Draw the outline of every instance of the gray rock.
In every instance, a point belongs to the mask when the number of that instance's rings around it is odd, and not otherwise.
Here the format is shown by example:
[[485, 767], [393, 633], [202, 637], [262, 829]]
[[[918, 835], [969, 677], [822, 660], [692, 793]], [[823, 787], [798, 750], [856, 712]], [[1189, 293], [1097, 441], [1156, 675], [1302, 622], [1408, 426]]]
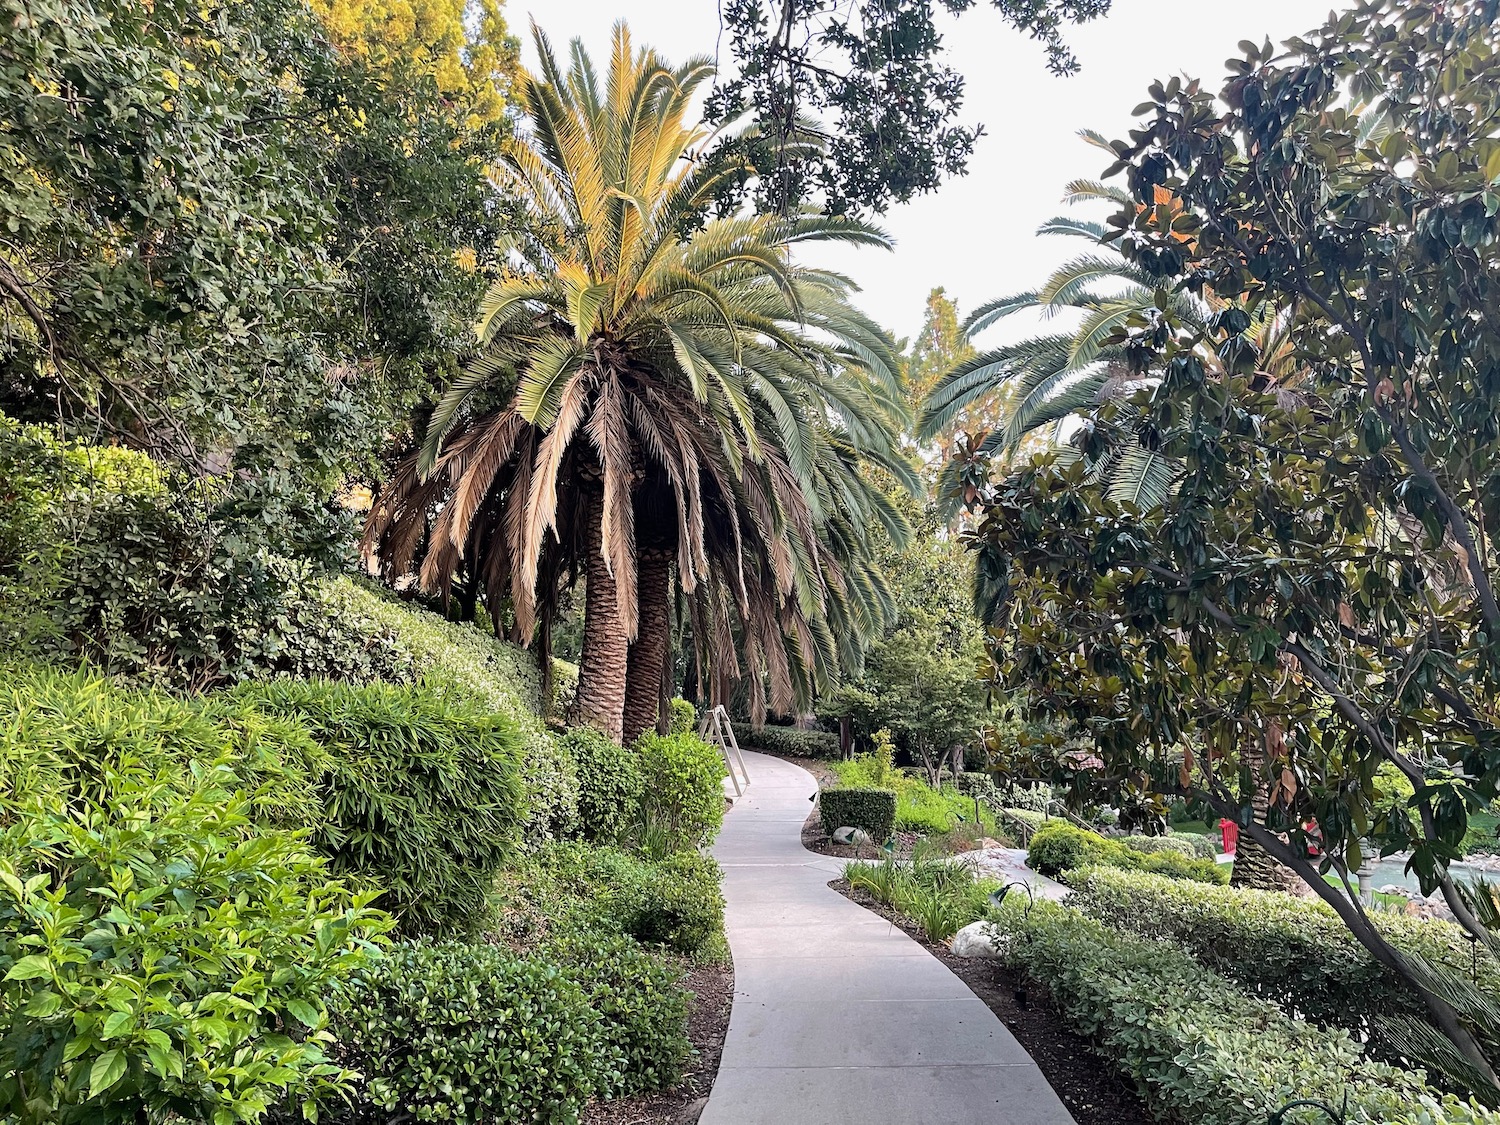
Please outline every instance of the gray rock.
[[1377, 888], [1377, 892], [1381, 894], [1407, 896], [1408, 892], [1405, 887], [1392, 884], [1387, 885]]
[[835, 830], [831, 838], [835, 844], [862, 846], [870, 844], [872, 840], [868, 833], [861, 829], [849, 826], [844, 826]]
[[958, 931], [953, 937], [950, 943], [951, 952], [958, 957], [997, 959], [1000, 955], [991, 942], [987, 930], [990, 924], [981, 921], [969, 924]]

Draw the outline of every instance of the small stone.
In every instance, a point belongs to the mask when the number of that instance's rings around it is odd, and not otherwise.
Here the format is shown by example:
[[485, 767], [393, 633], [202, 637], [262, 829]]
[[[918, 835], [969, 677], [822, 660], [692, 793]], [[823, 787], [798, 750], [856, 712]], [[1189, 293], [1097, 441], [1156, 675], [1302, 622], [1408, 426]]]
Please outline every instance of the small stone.
[[1406, 888], [1393, 884], [1388, 884], [1379, 888], [1377, 893], [1388, 895], [1393, 895], [1406, 896], [1408, 893]]
[[981, 921], [967, 925], [955, 933], [950, 943], [951, 952], [957, 957], [994, 959], [1001, 956], [992, 943], [988, 934], [989, 923]]

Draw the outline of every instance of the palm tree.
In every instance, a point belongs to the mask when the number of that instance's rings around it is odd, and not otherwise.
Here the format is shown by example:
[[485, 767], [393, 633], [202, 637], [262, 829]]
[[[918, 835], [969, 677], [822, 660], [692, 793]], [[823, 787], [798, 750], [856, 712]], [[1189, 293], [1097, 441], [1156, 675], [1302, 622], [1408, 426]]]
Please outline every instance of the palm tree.
[[[950, 431], [976, 411], [999, 401], [1000, 418], [972, 420], [995, 426], [971, 445], [970, 456], [983, 458], [1010, 454], [1049, 429], [1062, 457], [1085, 456], [1089, 481], [1103, 483], [1112, 499], [1149, 509], [1163, 502], [1172, 490], [1178, 466], [1155, 450], [1133, 440], [1128, 424], [1101, 428], [1098, 407], [1155, 385], [1155, 373], [1133, 373], [1123, 347], [1110, 338], [1133, 320], [1157, 310], [1158, 282], [1104, 241], [1109, 231], [1103, 223], [1062, 215], [1042, 224], [1037, 234], [1081, 238], [1092, 247], [1055, 269], [1040, 288], [996, 299], [974, 309], [963, 328], [970, 339], [1023, 310], [1039, 310], [1045, 318], [1066, 317], [1072, 325], [1064, 331], [1046, 331], [971, 356], [940, 378], [919, 411], [918, 436], [923, 442]], [[1295, 379], [1297, 370], [1287, 342], [1285, 314], [1262, 314], [1255, 322], [1263, 383], [1280, 387]], [[1125, 209], [1136, 205], [1127, 192], [1092, 181], [1080, 180], [1068, 184], [1064, 202], [1071, 204], [1106, 201]], [[1180, 321], [1204, 329], [1220, 308], [1191, 293], [1176, 290], [1167, 297]], [[1201, 355], [1210, 371], [1223, 369], [1219, 356], [1205, 349]], [[950, 463], [939, 488], [949, 492], [958, 467]], [[1083, 138], [1112, 152], [1100, 135], [1085, 131]], [[1169, 208], [1175, 202], [1168, 197], [1157, 202]]]
[[656, 723], [669, 638], [672, 583], [682, 590], [692, 617], [702, 682], [723, 686], [748, 671], [757, 716], [765, 713], [764, 676], [774, 709], [791, 710], [859, 654], [859, 638], [888, 611], [889, 592], [864, 563], [876, 524], [902, 537], [903, 518], [860, 471], [866, 461], [912, 482], [894, 437], [904, 413], [893, 342], [850, 304], [848, 279], [795, 265], [792, 248], [819, 239], [886, 247], [882, 233], [858, 221], [801, 214], [703, 219], [717, 186], [744, 169], [707, 158], [714, 136], [687, 121], [692, 96], [712, 70], [705, 59], [672, 69], [651, 50], [633, 51], [627, 27], [618, 23], [604, 82], [577, 41], [564, 73], [544, 35], [535, 30], [541, 69], [518, 83], [527, 129], [509, 148], [496, 180], [526, 207], [534, 235], [517, 243], [512, 270], [485, 295], [477, 328], [482, 349], [433, 410], [420, 447], [399, 466], [370, 514], [365, 540], [389, 580], [408, 575], [445, 594], [463, 570], [493, 609], [509, 604], [517, 636], [547, 651], [558, 592], [582, 574], [587, 588], [577, 716], [620, 740]]

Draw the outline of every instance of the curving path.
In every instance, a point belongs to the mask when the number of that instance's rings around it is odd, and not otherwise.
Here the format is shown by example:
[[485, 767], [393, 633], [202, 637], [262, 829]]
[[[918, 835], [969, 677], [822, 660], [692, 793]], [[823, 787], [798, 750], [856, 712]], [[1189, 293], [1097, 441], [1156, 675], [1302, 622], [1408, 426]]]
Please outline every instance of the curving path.
[[752, 784], [727, 817], [713, 852], [725, 871], [726, 930], [734, 959], [735, 995], [720, 1068], [700, 1125], [1074, 1125], [1072, 1118], [1036, 1066], [996, 1016], [944, 965], [899, 930], [826, 886], [842, 869], [842, 861], [803, 850], [799, 838], [817, 782], [805, 770], [773, 757], [746, 753]]

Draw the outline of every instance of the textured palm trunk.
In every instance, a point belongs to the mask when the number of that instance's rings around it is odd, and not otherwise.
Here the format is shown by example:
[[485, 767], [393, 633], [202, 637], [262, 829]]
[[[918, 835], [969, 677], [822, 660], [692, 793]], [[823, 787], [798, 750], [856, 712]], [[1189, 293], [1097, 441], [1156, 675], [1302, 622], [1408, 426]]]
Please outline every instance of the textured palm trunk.
[[[1232, 886], [1294, 893], [1305, 890], [1298, 875], [1283, 865], [1244, 831], [1239, 834], [1230, 882]], [[1269, 806], [1268, 792], [1263, 777], [1265, 761], [1265, 734], [1257, 731], [1246, 736], [1241, 754], [1256, 785], [1251, 804], [1253, 817], [1257, 823], [1265, 825]]]
[[589, 505], [586, 528], [587, 562], [584, 630], [574, 722], [592, 725], [618, 744], [622, 740], [629, 646], [628, 638], [619, 616], [615, 578], [609, 571], [602, 553], [602, 498], [595, 498]]
[[649, 729], [657, 728], [662, 711], [667, 656], [670, 648], [670, 552], [656, 549], [642, 551], [638, 557], [638, 597], [639, 619], [637, 640], [630, 646], [624, 707], [623, 736], [627, 744]]

